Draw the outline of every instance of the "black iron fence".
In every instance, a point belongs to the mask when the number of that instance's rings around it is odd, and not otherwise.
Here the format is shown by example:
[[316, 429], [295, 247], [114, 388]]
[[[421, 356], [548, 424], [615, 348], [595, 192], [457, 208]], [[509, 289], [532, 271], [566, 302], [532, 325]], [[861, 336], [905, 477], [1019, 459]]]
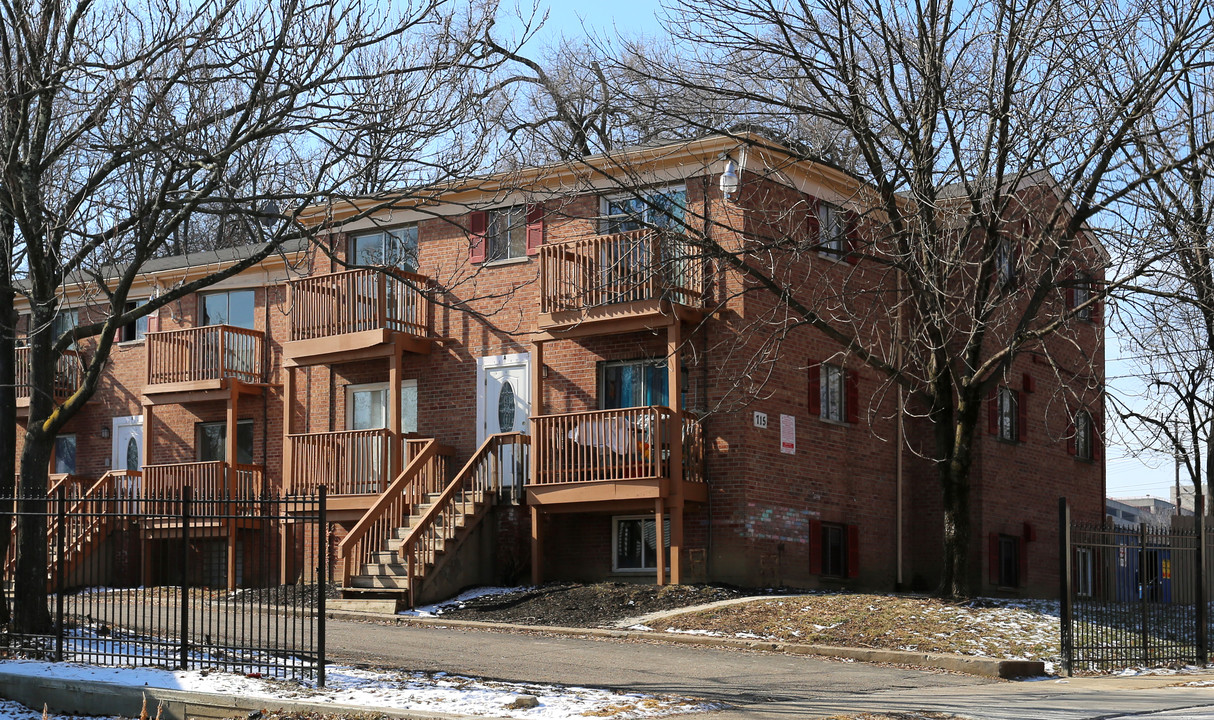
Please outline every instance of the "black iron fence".
[[1211, 563], [1214, 534], [1207, 527], [1203, 552], [1196, 521], [1180, 519], [1171, 528], [1145, 525], [1087, 525], [1071, 523], [1065, 499], [1060, 504], [1060, 549], [1061, 647], [1064, 672], [1111, 671], [1132, 667], [1206, 665], [1209, 655], [1210, 617], [1208, 605], [1214, 580]]
[[51, 623], [39, 632], [22, 632], [16, 627], [0, 635], [0, 656], [84, 663], [214, 669], [275, 677], [310, 678], [324, 686], [324, 606], [328, 586], [323, 549], [327, 547], [324, 487], [317, 496], [217, 496], [193, 492], [189, 486], [156, 497], [142, 494], [137, 476], [126, 481], [57, 487], [44, 504], [0, 498], [5, 507], [15, 507], [13, 524], [42, 521], [46, 528], [46, 588], [15, 585], [16, 552], [11, 549], [3, 567], [4, 586], [9, 602], [46, 602]]

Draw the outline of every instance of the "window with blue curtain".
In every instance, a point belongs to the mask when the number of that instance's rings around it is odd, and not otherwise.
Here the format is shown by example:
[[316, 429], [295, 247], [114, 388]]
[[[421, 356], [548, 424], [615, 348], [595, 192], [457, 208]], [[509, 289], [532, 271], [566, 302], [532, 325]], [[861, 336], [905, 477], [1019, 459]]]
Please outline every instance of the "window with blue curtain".
[[655, 405], [668, 407], [669, 403], [667, 367], [665, 360], [644, 360], [616, 361], [603, 363], [601, 375], [600, 404], [602, 409], [614, 409]]

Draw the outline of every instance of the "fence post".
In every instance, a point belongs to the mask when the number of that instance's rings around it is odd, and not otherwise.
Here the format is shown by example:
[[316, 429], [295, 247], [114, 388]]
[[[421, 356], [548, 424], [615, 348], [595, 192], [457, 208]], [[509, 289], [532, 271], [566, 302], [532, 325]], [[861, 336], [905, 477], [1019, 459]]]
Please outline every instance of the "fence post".
[[57, 497], [56, 568], [56, 649], [55, 654], [56, 662], [62, 662], [64, 653], [64, 636], [65, 632], [64, 621], [65, 554], [66, 518], [66, 483], [58, 488]]
[[1069, 506], [1066, 497], [1060, 497], [1058, 502], [1059, 512], [1059, 581], [1061, 650], [1063, 671], [1068, 677], [1073, 675], [1074, 651], [1072, 629], [1072, 605], [1071, 538], [1071, 527]]
[[1204, 494], [1195, 494], [1195, 527], [1197, 535], [1195, 584], [1197, 656], [1196, 660], [1199, 665], [1207, 665], [1209, 658], [1209, 625], [1205, 578], [1206, 552], [1206, 518]]
[[1149, 633], [1148, 628], [1149, 618], [1147, 601], [1148, 593], [1148, 588], [1145, 581], [1147, 577], [1146, 562], [1147, 564], [1146, 541], [1147, 535], [1145, 522], [1139, 522], [1139, 547], [1137, 568], [1138, 574], [1138, 583], [1140, 598], [1140, 628], [1143, 653], [1141, 662], [1144, 666], [1149, 664]]
[[319, 487], [319, 528], [318, 533], [321, 544], [321, 551], [318, 555], [320, 560], [317, 576], [318, 580], [316, 604], [317, 622], [317, 687], [325, 687], [325, 661], [326, 647], [325, 642], [326, 616], [325, 599], [327, 587], [327, 577], [329, 542], [329, 537], [327, 525], [327, 486], [322, 483]]
[[180, 650], [179, 665], [180, 669], [188, 669], [189, 635], [189, 535], [191, 511], [192, 487], [187, 485], [182, 488], [180, 517], [182, 530], [181, 544], [180, 605]]

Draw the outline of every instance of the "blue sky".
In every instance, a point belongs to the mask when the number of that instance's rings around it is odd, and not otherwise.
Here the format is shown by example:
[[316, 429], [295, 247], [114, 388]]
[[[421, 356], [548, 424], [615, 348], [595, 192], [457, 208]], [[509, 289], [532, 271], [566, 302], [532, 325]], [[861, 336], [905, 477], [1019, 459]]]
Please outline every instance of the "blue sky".
[[[593, 0], [578, 2], [557, 0], [541, 4], [540, 11], [548, 9], [549, 19], [538, 39], [542, 42], [552, 40], [563, 34], [570, 37], [580, 36], [588, 30], [593, 33], [609, 35], [615, 30], [625, 34], [659, 32], [662, 26], [657, 16], [662, 10], [660, 3], [655, 0]], [[1167, 498], [1174, 483], [1173, 463], [1170, 458], [1156, 457], [1145, 460], [1129, 457], [1126, 449], [1114, 443], [1111, 437], [1106, 452], [1106, 467], [1109, 496], [1133, 496], [1150, 495]], [[1109, 363], [1107, 373], [1113, 386], [1127, 381], [1115, 379], [1134, 371], [1125, 364], [1114, 362], [1118, 352], [1117, 339], [1111, 332], [1107, 335]], [[1182, 477], [1182, 485], [1188, 482]]]

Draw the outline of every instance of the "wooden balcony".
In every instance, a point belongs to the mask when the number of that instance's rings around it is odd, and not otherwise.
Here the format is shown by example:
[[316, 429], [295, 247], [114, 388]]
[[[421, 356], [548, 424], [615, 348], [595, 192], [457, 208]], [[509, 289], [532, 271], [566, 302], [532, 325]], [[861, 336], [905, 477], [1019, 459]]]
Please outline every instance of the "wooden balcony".
[[[76, 350], [66, 350], [57, 362], [56, 367], [54, 390], [54, 400], [60, 403], [79, 388], [82, 371], [81, 358]], [[31, 348], [18, 346], [15, 350], [15, 372], [16, 402], [17, 408], [28, 408], [32, 390], [31, 379]]]
[[666, 326], [679, 321], [696, 321], [703, 315], [704, 269], [700, 251], [681, 234], [650, 229], [629, 232], [598, 236], [545, 245], [540, 248], [540, 288], [541, 304], [538, 327], [556, 337], [573, 337], [629, 332]]
[[703, 471], [703, 438], [699, 420], [689, 413], [679, 416], [667, 407], [644, 407], [532, 417], [533, 473], [527, 488], [528, 503], [548, 506], [593, 504], [622, 509], [637, 503], [650, 508], [653, 500], [681, 494], [685, 500], [703, 502], [707, 497]]
[[[133, 490], [133, 496], [147, 500], [144, 512], [174, 515], [181, 512], [180, 502], [169, 502], [169, 499], [181, 498], [183, 487], [190, 486], [192, 499], [199, 502], [223, 501], [232, 498], [244, 500], [224, 512], [235, 515], [254, 515], [259, 511], [258, 504], [247, 499], [259, 497], [265, 492], [264, 470], [260, 465], [230, 464], [222, 461], [146, 465]], [[158, 504], [158, 499], [167, 500]]]
[[144, 394], [208, 391], [224, 389], [232, 379], [249, 385], [265, 383], [265, 338], [263, 332], [225, 325], [216, 325], [181, 330], [147, 333], [147, 383]]
[[291, 281], [291, 321], [290, 340], [284, 344], [284, 357], [289, 365], [307, 365], [345, 361], [388, 355], [393, 345], [400, 345], [410, 352], [428, 353], [433, 334], [433, 305], [422, 290], [430, 284], [429, 278], [391, 268], [350, 270], [300, 279]]
[[[368, 508], [374, 499], [386, 490], [391, 480], [391, 454], [394, 435], [388, 428], [288, 435], [286, 452], [290, 454], [291, 477], [287, 478], [287, 494], [315, 494], [323, 482], [337, 509]], [[429, 440], [411, 435], [403, 440], [401, 467], [405, 466]], [[447, 459], [451, 454], [451, 448], [440, 445], [436, 461], [438, 465], [436, 470], [445, 480]]]

